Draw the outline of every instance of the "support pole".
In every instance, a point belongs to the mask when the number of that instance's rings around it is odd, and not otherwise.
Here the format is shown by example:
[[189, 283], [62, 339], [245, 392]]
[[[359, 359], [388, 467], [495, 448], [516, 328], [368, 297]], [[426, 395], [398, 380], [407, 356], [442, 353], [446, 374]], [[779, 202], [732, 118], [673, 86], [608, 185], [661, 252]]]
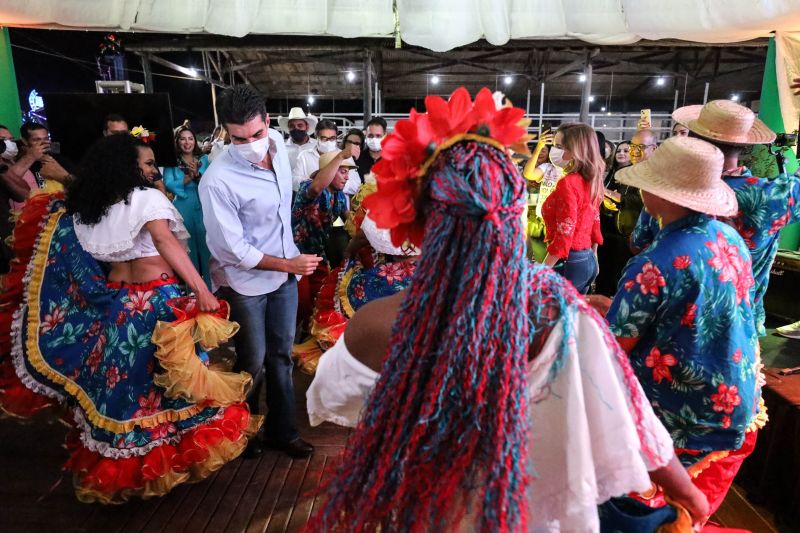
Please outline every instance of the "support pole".
[[530, 88], [527, 89], [526, 104], [526, 109], [525, 107], [526, 112], [526, 116], [530, 116], [530, 105], [531, 93]]
[[709, 91], [710, 83], [706, 81], [705, 86], [703, 100], [703, 104], [707, 103]]
[[678, 108], [679, 92], [680, 91], [676, 89], [674, 95], [673, 111]]
[[593, 72], [591, 55], [587, 54], [585, 67], [584, 68], [585, 81], [581, 97], [580, 116], [579, 120], [584, 123], [588, 123], [590, 105], [589, 98], [591, 96], [592, 82], [592, 72]]
[[545, 97], [545, 82], [543, 81], [540, 85], [540, 93], [539, 116], [539, 133], [542, 133], [543, 116]]
[[363, 77], [363, 116], [364, 126], [370, 120], [372, 115], [371, 111], [373, 82], [373, 66], [372, 62], [373, 54], [371, 50], [364, 50]]
[[148, 57], [144, 55], [140, 56], [144, 80], [145, 93], [149, 94], [154, 92], [152, 70], [150, 61]]

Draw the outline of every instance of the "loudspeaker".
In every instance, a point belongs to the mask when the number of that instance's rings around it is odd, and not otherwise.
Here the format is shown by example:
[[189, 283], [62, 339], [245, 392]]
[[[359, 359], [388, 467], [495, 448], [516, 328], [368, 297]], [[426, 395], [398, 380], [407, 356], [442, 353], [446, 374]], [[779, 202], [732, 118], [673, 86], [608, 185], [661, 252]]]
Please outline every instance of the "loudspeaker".
[[800, 305], [797, 300], [800, 293], [800, 251], [779, 250], [771, 269], [768, 289], [764, 298], [765, 311], [768, 315], [777, 317], [789, 322], [800, 320]]

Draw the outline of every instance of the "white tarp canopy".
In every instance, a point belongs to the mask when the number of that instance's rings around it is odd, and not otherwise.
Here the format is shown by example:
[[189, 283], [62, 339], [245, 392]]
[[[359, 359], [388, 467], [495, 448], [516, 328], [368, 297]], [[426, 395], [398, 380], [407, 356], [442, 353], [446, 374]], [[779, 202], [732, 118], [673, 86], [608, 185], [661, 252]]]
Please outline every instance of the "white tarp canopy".
[[350, 37], [391, 37], [398, 31], [403, 42], [441, 52], [485, 38], [490, 44], [503, 45], [511, 39], [580, 39], [591, 43], [607, 45], [630, 44], [642, 39], [677, 39], [708, 43], [736, 42], [767, 36], [773, 31], [800, 31], [800, 0], [395, 0], [225, 0], [0, 0], [0, 25], [49, 28], [180, 33], [205, 33], [239, 37], [249, 34], [293, 34]]

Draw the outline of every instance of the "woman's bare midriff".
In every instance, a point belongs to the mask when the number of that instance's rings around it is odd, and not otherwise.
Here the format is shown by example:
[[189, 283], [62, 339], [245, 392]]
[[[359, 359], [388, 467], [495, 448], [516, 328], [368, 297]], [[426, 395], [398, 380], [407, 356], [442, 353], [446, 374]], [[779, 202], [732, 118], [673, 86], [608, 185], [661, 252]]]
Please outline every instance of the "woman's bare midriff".
[[144, 283], [169, 277], [173, 277], [175, 275], [173, 270], [163, 258], [159, 256], [153, 256], [124, 262], [114, 263], [111, 264], [111, 270], [108, 277], [109, 281], [113, 282]]

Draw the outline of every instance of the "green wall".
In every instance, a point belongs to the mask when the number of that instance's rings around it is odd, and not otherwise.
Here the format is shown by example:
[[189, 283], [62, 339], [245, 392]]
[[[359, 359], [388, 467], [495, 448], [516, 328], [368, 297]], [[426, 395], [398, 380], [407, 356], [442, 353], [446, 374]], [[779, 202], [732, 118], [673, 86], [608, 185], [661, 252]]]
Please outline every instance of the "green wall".
[[0, 123], [9, 127], [14, 135], [17, 137], [21, 119], [21, 111], [19, 103], [19, 97], [10, 42], [9, 33], [7, 28], [0, 28]]
[[[770, 39], [765, 68], [761, 96], [761, 104], [759, 116], [770, 128], [777, 132], [785, 132], [780, 107], [777, 84], [775, 43], [774, 37]], [[800, 249], [800, 222], [786, 227], [781, 231], [780, 248], [794, 250]], [[787, 172], [795, 172], [798, 167], [798, 162], [793, 152], [788, 150], [786, 164]], [[764, 157], [775, 159], [767, 153]]]

